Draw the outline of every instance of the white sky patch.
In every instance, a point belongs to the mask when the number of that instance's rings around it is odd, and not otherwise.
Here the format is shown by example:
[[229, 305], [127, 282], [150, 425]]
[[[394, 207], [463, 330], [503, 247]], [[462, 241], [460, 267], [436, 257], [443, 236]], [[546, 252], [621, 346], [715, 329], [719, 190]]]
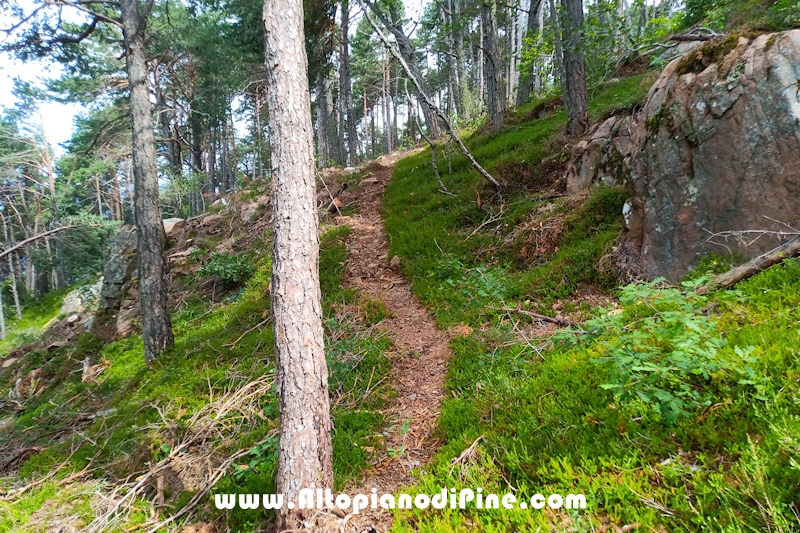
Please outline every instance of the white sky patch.
[[[38, 62], [22, 63], [14, 59], [7, 54], [0, 54], [0, 105], [4, 107], [14, 107], [15, 99], [13, 95], [13, 79], [16, 77], [39, 86], [43, 85], [42, 80], [51, 79], [59, 77], [62, 71], [59, 65], [53, 62]], [[74, 129], [74, 120], [77, 115], [86, 110], [81, 104], [63, 104], [55, 102], [45, 102], [40, 104], [40, 109], [44, 122], [45, 131], [57, 155], [64, 154], [64, 149], [59, 145], [71, 139]], [[416, 22], [420, 20], [423, 14], [425, 6], [430, 0], [405, 0], [406, 16]], [[237, 127], [237, 136], [244, 135], [246, 132]]]
[[[13, 79], [18, 78], [39, 86], [43, 85], [42, 80], [59, 77], [61, 71], [60, 66], [54, 63], [29, 62], [24, 64], [3, 54], [0, 58], [0, 103], [3, 107], [12, 108], [16, 104], [13, 92], [14, 85]], [[69, 140], [74, 130], [74, 117], [84, 110], [83, 106], [76, 104], [64, 104], [56, 102], [40, 102], [39, 108], [44, 121], [44, 130], [56, 155], [64, 154], [64, 149], [59, 145]]]

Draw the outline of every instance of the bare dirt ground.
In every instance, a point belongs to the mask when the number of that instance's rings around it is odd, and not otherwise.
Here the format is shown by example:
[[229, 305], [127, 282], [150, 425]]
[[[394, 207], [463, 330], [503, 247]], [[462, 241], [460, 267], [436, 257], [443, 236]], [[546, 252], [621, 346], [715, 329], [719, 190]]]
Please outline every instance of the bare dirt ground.
[[[385, 443], [386, 451], [358, 484], [348, 487], [345, 492], [351, 495], [358, 493], [370, 495], [374, 487], [379, 495], [394, 492], [413, 482], [412, 468], [423, 469], [440, 445], [433, 436], [443, 398], [445, 378], [450, 354], [448, 335], [438, 328], [427, 310], [414, 296], [399, 267], [390, 265], [389, 242], [380, 213], [383, 192], [392, 175], [394, 163], [406, 154], [394, 153], [378, 159], [369, 169], [372, 175], [360, 185], [354, 196], [359, 212], [338, 222], [350, 224], [352, 229], [348, 242], [348, 261], [346, 269], [346, 284], [361, 291], [365, 296], [382, 300], [390, 314], [381, 324], [393, 337], [391, 381], [397, 397], [386, 414], [388, 422]], [[391, 528], [392, 517], [388, 512], [365, 510], [358, 515], [348, 515], [339, 524], [342, 531], [383, 532]]]

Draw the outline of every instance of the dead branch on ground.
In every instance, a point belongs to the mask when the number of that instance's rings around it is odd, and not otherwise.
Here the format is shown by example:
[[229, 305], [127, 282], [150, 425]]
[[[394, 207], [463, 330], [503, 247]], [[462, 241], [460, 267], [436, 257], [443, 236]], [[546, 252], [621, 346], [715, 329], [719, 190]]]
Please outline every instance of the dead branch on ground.
[[707, 283], [697, 288], [695, 293], [703, 295], [718, 289], [725, 289], [774, 265], [781, 262], [785, 259], [800, 254], [800, 234], [797, 237], [765, 253], [742, 265], [736, 267], [724, 273], [714, 277]]
[[559, 326], [573, 328], [578, 327], [578, 324], [570, 320], [552, 317], [530, 311], [509, 307], [493, 307], [490, 309], [501, 311], [518, 313], [538, 320], [555, 324]]

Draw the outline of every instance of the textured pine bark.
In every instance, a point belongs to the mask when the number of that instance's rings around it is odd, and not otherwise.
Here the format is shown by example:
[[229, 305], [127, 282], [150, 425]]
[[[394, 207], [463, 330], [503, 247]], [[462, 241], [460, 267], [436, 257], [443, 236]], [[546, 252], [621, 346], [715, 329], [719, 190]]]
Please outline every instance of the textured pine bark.
[[565, 76], [562, 82], [565, 106], [568, 116], [567, 131], [568, 135], [579, 135], [585, 132], [588, 126], [588, 110], [584, 52], [581, 40], [581, 32], [584, 20], [582, 0], [561, 0], [564, 8], [563, 33], [564, 41], [564, 70]]
[[485, 44], [487, 52], [487, 59], [485, 65], [487, 96], [489, 118], [492, 125], [492, 129], [496, 130], [501, 127], [505, 110], [505, 91], [503, 81], [503, 67], [499, 47], [498, 38], [497, 11], [496, 0], [485, 1], [481, 4], [483, 22], [485, 29]]
[[132, 150], [134, 185], [134, 213], [138, 236], [137, 248], [140, 304], [145, 357], [146, 363], [151, 364], [163, 350], [174, 343], [167, 301], [168, 289], [168, 275], [167, 264], [164, 256], [165, 234], [159, 206], [159, 198], [154, 129], [149, 89], [147, 81], [148, 72], [145, 51], [145, 28], [148, 14], [141, 12], [138, 0], [120, 0], [130, 94], [132, 122]]
[[[270, 141], [272, 152], [272, 185], [274, 214], [273, 269], [271, 298], [275, 329], [276, 376], [280, 405], [280, 444], [276, 490], [288, 501], [295, 501], [302, 488], [332, 488], [332, 459], [327, 371], [324, 349], [318, 265], [319, 249], [316, 203], [314, 154], [306, 55], [303, 33], [303, 0], [265, 0], [263, 14], [266, 38], [266, 72]], [[289, 509], [283, 508], [278, 516], [278, 530], [291, 529], [310, 514], [310, 510]]]

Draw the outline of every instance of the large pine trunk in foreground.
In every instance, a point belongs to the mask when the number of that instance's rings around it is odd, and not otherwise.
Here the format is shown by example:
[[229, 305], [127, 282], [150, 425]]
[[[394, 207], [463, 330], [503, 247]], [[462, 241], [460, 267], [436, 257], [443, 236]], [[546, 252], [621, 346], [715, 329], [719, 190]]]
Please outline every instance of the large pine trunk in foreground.
[[174, 343], [167, 301], [168, 290], [167, 271], [164, 248], [166, 238], [159, 206], [159, 198], [154, 129], [145, 52], [145, 29], [148, 13], [141, 12], [138, 0], [120, 0], [130, 95], [132, 122], [132, 151], [134, 182], [134, 209], [138, 240], [137, 248], [140, 304], [145, 357], [146, 363], [151, 364], [162, 351]]
[[[303, 33], [303, 0], [265, 0], [263, 13], [266, 41], [267, 102], [269, 113], [269, 136], [272, 153], [272, 185], [274, 217], [273, 264], [271, 300], [275, 331], [276, 377], [280, 409], [280, 445], [278, 461], [277, 492], [283, 494], [285, 501], [296, 501], [302, 488], [332, 488], [332, 458], [327, 370], [324, 349], [318, 265], [319, 249], [312, 122], [307, 74], [307, 61]], [[311, 514], [311, 510], [289, 509], [285, 507], [279, 511], [278, 530], [291, 529]]]
[[588, 115], [587, 92], [585, 68], [585, 59], [581, 35], [584, 20], [582, 0], [562, 0], [564, 11], [563, 25], [564, 57], [564, 78], [562, 82], [564, 102], [568, 117], [567, 133], [571, 135], [579, 135], [585, 132], [588, 126]]

